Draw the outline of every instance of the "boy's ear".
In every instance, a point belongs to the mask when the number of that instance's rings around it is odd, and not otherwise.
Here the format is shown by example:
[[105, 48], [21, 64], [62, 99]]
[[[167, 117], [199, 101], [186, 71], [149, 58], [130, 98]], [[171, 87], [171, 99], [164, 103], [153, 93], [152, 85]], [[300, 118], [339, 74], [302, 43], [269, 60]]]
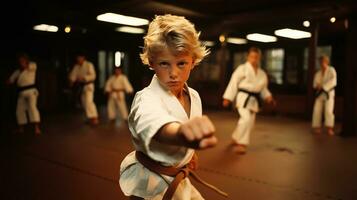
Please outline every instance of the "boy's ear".
[[191, 70], [194, 69], [195, 65], [195, 60], [192, 60]]

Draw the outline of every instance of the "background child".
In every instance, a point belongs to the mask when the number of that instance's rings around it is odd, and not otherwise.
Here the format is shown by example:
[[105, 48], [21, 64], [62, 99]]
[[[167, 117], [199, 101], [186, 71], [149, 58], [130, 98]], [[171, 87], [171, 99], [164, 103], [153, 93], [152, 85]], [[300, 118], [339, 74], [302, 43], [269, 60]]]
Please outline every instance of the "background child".
[[78, 53], [76, 57], [76, 63], [73, 68], [69, 75], [70, 85], [79, 87], [81, 102], [84, 109], [87, 117], [92, 125], [98, 125], [98, 115], [96, 106], [94, 102], [94, 82], [96, 78], [96, 74], [95, 69], [92, 63], [88, 61], [83, 53]]
[[24, 133], [24, 126], [29, 122], [26, 115], [27, 111], [29, 116], [29, 121], [34, 124], [35, 128], [35, 134], [37, 135], [41, 134], [40, 125], [40, 115], [39, 111], [37, 107], [37, 102], [39, 93], [36, 87], [35, 81], [36, 79], [36, 74], [37, 66], [35, 62], [30, 61], [28, 56], [25, 54], [21, 54], [18, 58], [19, 65], [19, 69], [16, 70], [10, 77], [7, 82], [9, 84], [16, 84], [17, 88], [18, 95], [16, 111], [16, 115], [18, 126], [17, 132]]
[[119, 111], [120, 115], [120, 116], [123, 120], [127, 120], [128, 116], [128, 113], [125, 98], [125, 93], [132, 93], [133, 89], [131, 85], [126, 76], [122, 73], [122, 69], [119, 67], [115, 67], [114, 70], [114, 75], [111, 76], [107, 81], [105, 87], [105, 91], [108, 95], [107, 111], [109, 120], [111, 121], [115, 121], [117, 114], [117, 110]]
[[[129, 154], [122, 162], [120, 172], [120, 186], [125, 195], [129, 196], [133, 199], [172, 199], [203, 199], [199, 192], [193, 187], [189, 179], [183, 175], [183, 171], [194, 169], [194, 151], [191, 147], [204, 149], [215, 146], [217, 140], [214, 134], [215, 128], [209, 118], [202, 115], [201, 101], [198, 93], [187, 86], [186, 82], [189, 78], [190, 72], [204, 57], [208, 52], [200, 42], [193, 24], [183, 17], [168, 15], [156, 16], [149, 26], [148, 32], [144, 39], [144, 48], [141, 58], [144, 64], [149, 65], [155, 72], [150, 85], [137, 93], [133, 101], [128, 121], [136, 151]], [[179, 171], [177, 175], [168, 176], [163, 174], [164, 170]]]
[[255, 47], [251, 47], [248, 51], [247, 62], [237, 67], [237, 68], [233, 73], [223, 96], [223, 106], [226, 107], [236, 99], [236, 104], [240, 117], [237, 126], [232, 134], [233, 146], [236, 153], [242, 154], [246, 153], [246, 148], [250, 141], [250, 135], [254, 126], [256, 114], [258, 112], [263, 100], [269, 103], [276, 104], [268, 88], [268, 79], [266, 73], [260, 68], [261, 50]]
[[335, 134], [333, 129], [334, 125], [334, 110], [335, 92], [335, 88], [337, 84], [337, 75], [335, 69], [331, 66], [329, 66], [329, 58], [326, 56], [320, 56], [320, 64], [321, 68], [317, 71], [314, 77], [313, 87], [316, 91], [316, 96], [313, 111], [312, 124], [313, 130], [314, 128], [315, 133], [321, 133], [322, 114], [324, 113], [325, 125], [327, 129], [329, 135], [333, 135]]

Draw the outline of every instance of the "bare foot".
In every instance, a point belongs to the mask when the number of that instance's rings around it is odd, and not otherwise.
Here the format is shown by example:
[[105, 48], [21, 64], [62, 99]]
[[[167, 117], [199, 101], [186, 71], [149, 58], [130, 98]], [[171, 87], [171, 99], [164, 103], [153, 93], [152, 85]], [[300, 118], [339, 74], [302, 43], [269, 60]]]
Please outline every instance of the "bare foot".
[[238, 154], [242, 154], [240, 155], [246, 154], [247, 149], [246, 145], [238, 144], [233, 147], [234, 148], [234, 152]]
[[321, 132], [321, 128], [314, 128], [313, 132], [316, 134], [321, 134], [322, 130]]
[[336, 134], [335, 133], [333, 129], [334, 128], [328, 128], [328, 135], [332, 136]]
[[98, 118], [91, 118], [90, 121], [91, 125], [98, 125], [99, 123]]
[[41, 135], [41, 130], [39, 124], [35, 124], [35, 135]]

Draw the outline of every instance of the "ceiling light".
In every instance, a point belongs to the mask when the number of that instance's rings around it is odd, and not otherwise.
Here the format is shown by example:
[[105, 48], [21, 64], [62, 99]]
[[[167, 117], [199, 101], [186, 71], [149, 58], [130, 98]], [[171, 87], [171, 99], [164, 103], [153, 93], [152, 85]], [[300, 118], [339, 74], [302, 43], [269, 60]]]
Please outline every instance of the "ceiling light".
[[121, 26], [123, 27], [118, 27], [116, 30], [116, 31], [121, 32], [136, 34], [141, 34], [145, 33], [145, 30], [141, 28], [132, 27], [126, 26]]
[[106, 13], [104, 14], [98, 15], [97, 18], [98, 21], [102, 21], [114, 23], [128, 25], [135, 26], [139, 26], [146, 25], [150, 22], [146, 19], [140, 18], [128, 16], [112, 13]]
[[247, 40], [242, 38], [238, 38], [231, 37], [227, 38], [227, 40], [228, 43], [237, 44], [246, 44], [247, 42]]
[[120, 67], [121, 65], [121, 52], [120, 51], [116, 51], [115, 54], [115, 67]]
[[286, 29], [281, 29], [274, 31], [275, 35], [282, 37], [294, 39], [297, 39], [310, 38], [312, 33], [308, 32], [294, 29], [284, 28]]
[[223, 34], [219, 36], [219, 40], [222, 44], [226, 39], [226, 38]]
[[253, 34], [249, 34], [246, 36], [248, 40], [260, 42], [266, 42], [264, 43], [272, 42], [276, 42], [277, 40], [278, 39], [274, 36], [267, 35], [263, 34], [255, 33], [251, 33]]
[[310, 22], [307, 20], [303, 22], [303, 26], [305, 27], [309, 27], [310, 26]]
[[71, 27], [70, 26], [66, 26], [64, 30], [67, 34], [68, 33], [71, 31]]
[[333, 23], [337, 20], [336, 19], [335, 17], [331, 17], [330, 20], [331, 23]]
[[206, 46], [214, 46], [215, 44], [215, 42], [211, 41], [202, 41], [202, 43]]
[[39, 24], [41, 25], [35, 25], [33, 28], [34, 30], [41, 31], [53, 32], [57, 32], [58, 31], [58, 27], [53, 25], [43, 24]]

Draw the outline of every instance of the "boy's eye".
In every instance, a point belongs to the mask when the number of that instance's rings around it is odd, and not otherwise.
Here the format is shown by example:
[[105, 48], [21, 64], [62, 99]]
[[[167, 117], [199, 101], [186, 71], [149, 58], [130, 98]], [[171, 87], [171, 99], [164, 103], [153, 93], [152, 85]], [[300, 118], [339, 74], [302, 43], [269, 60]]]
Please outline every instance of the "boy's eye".
[[161, 61], [163, 62], [159, 62], [159, 66], [162, 67], [168, 67], [169, 65], [169, 63], [165, 61]]
[[178, 63], [178, 67], [182, 67], [183, 68], [187, 66], [188, 64], [188, 62], [184, 61]]

